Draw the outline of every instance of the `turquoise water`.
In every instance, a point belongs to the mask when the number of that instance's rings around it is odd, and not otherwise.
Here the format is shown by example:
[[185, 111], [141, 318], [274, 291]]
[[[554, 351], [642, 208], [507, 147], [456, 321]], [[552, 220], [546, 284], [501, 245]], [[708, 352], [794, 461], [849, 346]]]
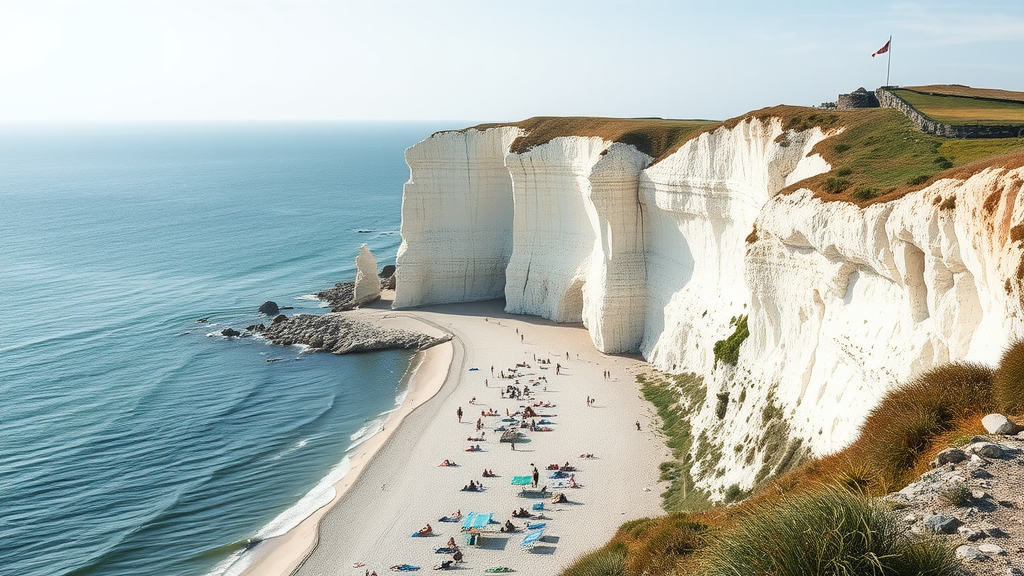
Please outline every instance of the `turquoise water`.
[[0, 130], [0, 532], [0, 573], [15, 575], [197, 575], [223, 572], [250, 539], [281, 534], [329, 496], [328, 485], [346, 471], [345, 451], [377, 430], [383, 414], [396, 406], [411, 353], [392, 351], [340, 357], [272, 346], [259, 339], [223, 339], [219, 330], [260, 322], [256, 307], [268, 299], [301, 312], [325, 312], [308, 294], [354, 276], [353, 258], [366, 242], [382, 264], [392, 263], [399, 244], [401, 185], [409, 177], [402, 151], [441, 126], [418, 124], [299, 124], [295, 125], [203, 125], [4, 127]]

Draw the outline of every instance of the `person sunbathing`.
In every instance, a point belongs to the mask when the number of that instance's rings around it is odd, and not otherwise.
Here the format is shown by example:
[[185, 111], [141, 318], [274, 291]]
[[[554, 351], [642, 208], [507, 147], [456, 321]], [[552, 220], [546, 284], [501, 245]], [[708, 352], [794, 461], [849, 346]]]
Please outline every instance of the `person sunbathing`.
[[546, 469], [549, 470], [557, 470], [559, 469], [559, 465], [557, 464], [549, 464]]
[[568, 486], [571, 488], [579, 488], [579, 487], [576, 482], [574, 477], [574, 473], [573, 475], [571, 475], [568, 482]]
[[484, 440], [484, 436], [482, 432], [479, 436], [475, 437], [467, 437], [467, 441], [475, 442], [479, 442]]
[[452, 560], [455, 562], [462, 562], [463, 558], [463, 554], [460, 550], [456, 550], [456, 551], [453, 555]]
[[579, 457], [582, 459], [589, 459], [594, 458], [594, 454], [590, 453], [584, 453], [586, 454], [581, 454]]
[[506, 533], [509, 532], [513, 532], [517, 531], [516, 525], [512, 524], [510, 520], [507, 520], [500, 530], [500, 532]]
[[432, 528], [428, 522], [425, 526], [418, 531], [418, 534], [422, 536], [432, 534], [433, 532]]
[[486, 469], [485, 468], [482, 474], [483, 477], [494, 477], [497, 475], [493, 473], [493, 471]]
[[448, 459], [446, 459], [438, 466], [445, 467], [456, 466], [456, 464], [452, 461]]
[[454, 538], [455, 537], [450, 537], [447, 546], [450, 549], [457, 549], [458, 547]]

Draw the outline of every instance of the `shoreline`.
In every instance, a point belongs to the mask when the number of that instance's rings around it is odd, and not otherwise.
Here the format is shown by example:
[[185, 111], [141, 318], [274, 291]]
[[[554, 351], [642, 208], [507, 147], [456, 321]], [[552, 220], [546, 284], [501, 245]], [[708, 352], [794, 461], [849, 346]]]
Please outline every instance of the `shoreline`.
[[[348, 455], [349, 469], [343, 477], [332, 486], [336, 494], [329, 502], [317, 509], [284, 534], [261, 541], [250, 550], [251, 561], [237, 574], [241, 576], [279, 576], [293, 574], [319, 543], [319, 531], [322, 518], [340, 502], [361, 477], [367, 466], [397, 431], [407, 416], [437, 394], [451, 378], [454, 359], [454, 342], [448, 341], [416, 353], [410, 365], [408, 385], [401, 405], [387, 416], [381, 430], [359, 445]], [[404, 328], [429, 333], [442, 331], [411, 315], [393, 316], [389, 313], [386, 318], [393, 324], [402, 324]], [[234, 574], [229, 565], [227, 573]]]

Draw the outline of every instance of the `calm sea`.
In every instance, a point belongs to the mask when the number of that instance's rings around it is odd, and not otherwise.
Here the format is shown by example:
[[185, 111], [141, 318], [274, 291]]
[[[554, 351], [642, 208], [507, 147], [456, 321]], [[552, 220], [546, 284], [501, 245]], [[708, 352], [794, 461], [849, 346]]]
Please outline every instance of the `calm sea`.
[[260, 339], [223, 339], [218, 331], [260, 322], [257, 308], [265, 299], [296, 308], [285, 313], [327, 311], [308, 294], [354, 277], [353, 260], [362, 242], [368, 244], [381, 265], [394, 262], [399, 236], [401, 186], [408, 177], [403, 150], [443, 126], [422, 124], [266, 124], [262, 125], [0, 126], [0, 573], [7, 575], [199, 575], [224, 572], [250, 539], [279, 535], [331, 496], [330, 484], [347, 471], [346, 451], [378, 430], [382, 417], [399, 402], [411, 353], [392, 351], [338, 357], [273, 346]]

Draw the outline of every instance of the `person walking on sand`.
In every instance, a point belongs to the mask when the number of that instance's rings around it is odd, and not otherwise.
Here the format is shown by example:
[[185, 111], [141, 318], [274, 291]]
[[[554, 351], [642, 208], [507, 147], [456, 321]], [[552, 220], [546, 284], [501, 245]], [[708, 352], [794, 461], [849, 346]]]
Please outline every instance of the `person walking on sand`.
[[638, 431], [641, 431], [641, 425], [639, 421], [636, 421], [636, 427]]
[[457, 412], [458, 422], [461, 423], [461, 419], [463, 415], [463, 411], [460, 405], [457, 409]]
[[591, 400], [589, 396], [588, 395], [586, 401], [588, 408], [591, 404]]

